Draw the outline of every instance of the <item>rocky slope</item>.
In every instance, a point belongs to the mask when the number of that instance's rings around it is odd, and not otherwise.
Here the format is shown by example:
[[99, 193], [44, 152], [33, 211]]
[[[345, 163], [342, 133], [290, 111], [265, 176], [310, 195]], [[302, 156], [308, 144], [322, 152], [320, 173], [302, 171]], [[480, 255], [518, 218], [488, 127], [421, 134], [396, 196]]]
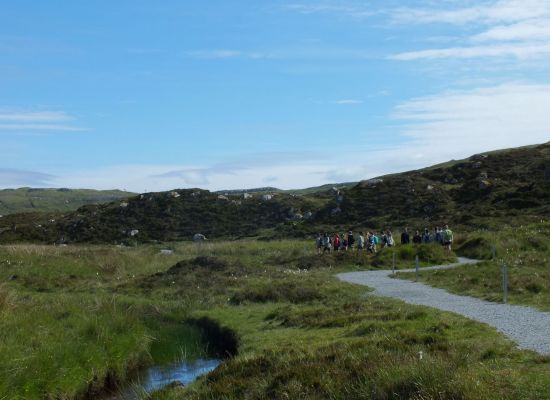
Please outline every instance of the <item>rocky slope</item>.
[[319, 230], [380, 228], [390, 226], [396, 229], [406, 225], [419, 228], [446, 223], [460, 226], [464, 229], [495, 228], [503, 224], [518, 224], [550, 217], [550, 142], [540, 145], [475, 155], [466, 160], [451, 162], [420, 170], [386, 176], [339, 189], [322, 189], [300, 195], [288, 193], [217, 193], [196, 189], [144, 194], [102, 205], [84, 206], [77, 211], [64, 214], [17, 214], [0, 218], [0, 241], [81, 242], [99, 242], [114, 243], [157, 240], [162, 241], [191, 239], [193, 235], [200, 232], [209, 237], [237, 238], [242, 237], [288, 237], [309, 235]]

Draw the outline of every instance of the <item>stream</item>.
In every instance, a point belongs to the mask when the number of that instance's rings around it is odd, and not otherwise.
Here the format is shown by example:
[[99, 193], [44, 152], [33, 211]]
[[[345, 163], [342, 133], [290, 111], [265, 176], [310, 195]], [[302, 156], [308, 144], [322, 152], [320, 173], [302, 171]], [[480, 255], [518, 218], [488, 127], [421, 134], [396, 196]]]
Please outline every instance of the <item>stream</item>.
[[140, 374], [141, 375], [125, 388], [121, 389], [118, 394], [110, 398], [110, 400], [135, 400], [144, 398], [146, 395], [162, 389], [172, 384], [177, 384], [188, 385], [197, 379], [197, 378], [210, 372], [219, 366], [222, 361], [217, 359], [199, 359], [194, 361], [185, 361], [166, 366], [154, 366], [149, 368]]

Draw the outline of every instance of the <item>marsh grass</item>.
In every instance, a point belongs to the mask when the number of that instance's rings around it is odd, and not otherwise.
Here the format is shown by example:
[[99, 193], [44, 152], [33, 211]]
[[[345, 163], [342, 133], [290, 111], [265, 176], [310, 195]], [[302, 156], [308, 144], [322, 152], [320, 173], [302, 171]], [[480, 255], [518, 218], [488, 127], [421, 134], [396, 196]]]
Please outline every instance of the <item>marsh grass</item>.
[[162, 244], [134, 247], [98, 246], [77, 246], [57, 247], [26, 245], [0, 247], [0, 338], [0, 398], [24, 399], [97, 397], [105, 388], [131, 379], [142, 366], [205, 356], [210, 352], [198, 329], [184, 322], [208, 317], [237, 334], [240, 353], [187, 389], [169, 388], [153, 397], [163, 399], [198, 398], [202, 399], [365, 398], [470, 399], [545, 398], [549, 393], [549, 360], [515, 349], [512, 343], [483, 325], [444, 313], [367, 296], [368, 289], [342, 283], [333, 278], [336, 272], [349, 270], [391, 268], [392, 251], [397, 251], [399, 268], [411, 267], [411, 258], [424, 251], [423, 265], [453, 259], [433, 246], [387, 249], [374, 256], [352, 253], [316, 256], [311, 241], [241, 242], [171, 243], [172, 255], [161, 255]]

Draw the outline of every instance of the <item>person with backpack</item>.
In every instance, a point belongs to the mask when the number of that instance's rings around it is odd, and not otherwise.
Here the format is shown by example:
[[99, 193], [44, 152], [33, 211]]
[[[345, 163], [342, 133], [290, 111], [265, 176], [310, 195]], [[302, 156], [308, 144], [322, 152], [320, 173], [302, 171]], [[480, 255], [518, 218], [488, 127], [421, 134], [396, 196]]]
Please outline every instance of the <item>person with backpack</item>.
[[443, 244], [450, 253], [452, 250], [452, 245], [454, 238], [454, 236], [452, 230], [450, 230], [448, 225], [445, 225], [445, 229], [444, 229], [442, 234], [443, 238]]
[[393, 247], [395, 244], [392, 233], [389, 229], [386, 233], [386, 246], [389, 247]]
[[343, 232], [341, 235], [341, 247], [340, 247], [342, 251], [343, 251], [347, 250], [348, 246], [348, 243], [346, 235]]
[[352, 249], [355, 243], [355, 239], [352, 231], [349, 231], [347, 237], [347, 248]]
[[402, 245], [406, 245], [410, 243], [410, 237], [408, 232], [408, 228], [406, 227], [405, 227], [401, 235], [401, 243]]
[[365, 240], [364, 233], [362, 232], [360, 232], [357, 243], [357, 249], [361, 251], [365, 248]]
[[321, 254], [321, 250], [323, 246], [323, 239], [321, 233], [318, 233], [315, 242], [318, 256], [319, 255]]
[[419, 230], [417, 230], [416, 229], [415, 234], [413, 237], [413, 243], [416, 244], [421, 244], [422, 242], [422, 237]]
[[331, 239], [328, 233], [325, 233], [322, 239], [323, 254], [327, 252], [327, 250], [330, 254], [332, 246]]
[[375, 253], [375, 237], [374, 233], [370, 232], [367, 232], [367, 236], [366, 241], [367, 251], [371, 253]]
[[387, 237], [385, 232], [383, 231], [381, 231], [380, 236], [381, 247], [383, 248], [387, 246]]
[[435, 230], [435, 242], [442, 245], [443, 243], [442, 230], [438, 225]]
[[377, 247], [381, 241], [379, 237], [373, 232], [372, 234], [373, 242], [373, 253], [376, 253], [377, 251]]
[[431, 236], [428, 228], [425, 228], [424, 232], [422, 236], [422, 243], [426, 243], [427, 244], [431, 242]]
[[341, 240], [339, 234], [337, 233], [335, 233], [333, 240], [333, 247], [334, 251], [340, 251], [341, 244]]

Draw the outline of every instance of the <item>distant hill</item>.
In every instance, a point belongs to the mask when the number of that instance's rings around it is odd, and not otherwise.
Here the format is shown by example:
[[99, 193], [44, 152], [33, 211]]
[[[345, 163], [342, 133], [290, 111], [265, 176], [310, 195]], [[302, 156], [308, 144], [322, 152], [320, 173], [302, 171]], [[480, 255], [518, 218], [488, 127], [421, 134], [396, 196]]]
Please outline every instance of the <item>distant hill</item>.
[[84, 205], [93, 204], [99, 204], [113, 201], [121, 198], [130, 196], [135, 194], [118, 190], [100, 191], [84, 189], [63, 189], [20, 188], [18, 189], [8, 189], [0, 190], [0, 215], [4, 215], [27, 212], [64, 212], [73, 211]]
[[101, 205], [89, 205], [61, 215], [16, 214], [0, 218], [0, 241], [79, 242], [101, 242], [114, 243], [158, 240], [162, 241], [190, 239], [196, 232], [219, 238], [259, 237], [268, 238], [306, 236], [319, 230], [328, 231], [348, 229], [381, 229], [389, 226], [396, 230], [408, 225], [411, 229], [448, 223], [461, 229], [495, 229], [504, 224], [522, 224], [531, 221], [550, 218], [550, 143], [475, 155], [465, 160], [453, 161], [420, 170], [390, 175], [353, 184], [329, 185], [314, 190], [246, 193], [240, 191], [224, 194], [195, 189], [143, 194]]

